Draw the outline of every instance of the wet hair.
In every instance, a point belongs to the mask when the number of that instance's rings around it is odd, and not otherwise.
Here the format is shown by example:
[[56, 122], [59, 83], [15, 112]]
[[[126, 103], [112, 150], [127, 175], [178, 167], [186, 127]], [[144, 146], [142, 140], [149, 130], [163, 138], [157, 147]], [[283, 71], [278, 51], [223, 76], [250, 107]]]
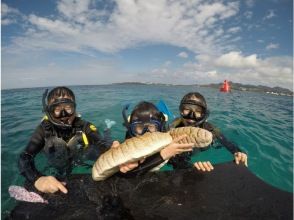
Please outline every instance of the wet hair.
[[196, 92], [191, 92], [187, 94], [182, 98], [182, 99], [180, 103], [179, 109], [181, 110], [182, 105], [185, 104], [190, 104], [194, 102], [192, 101], [195, 101], [204, 108], [207, 109], [207, 104], [205, 99], [200, 93]]
[[158, 110], [156, 106], [152, 103], [144, 101], [143, 101], [136, 105], [131, 114], [130, 119], [130, 124], [134, 119], [139, 118], [150, 118], [151, 115], [153, 118], [163, 122], [165, 119], [163, 113]]
[[67, 96], [71, 98], [74, 102], [75, 100], [75, 96], [72, 90], [66, 87], [56, 87], [50, 91], [47, 97], [47, 102], [49, 102], [53, 99], [55, 99], [61, 97]]

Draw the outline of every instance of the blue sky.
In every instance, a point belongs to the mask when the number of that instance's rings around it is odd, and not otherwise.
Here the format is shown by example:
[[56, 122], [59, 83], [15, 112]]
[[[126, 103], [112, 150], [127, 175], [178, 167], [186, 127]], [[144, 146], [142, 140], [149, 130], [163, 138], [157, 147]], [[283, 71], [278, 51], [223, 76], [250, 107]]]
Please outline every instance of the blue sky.
[[265, 1], [249, 0], [230, 1], [210, 0], [107, 0], [85, 0], [81, 1], [71, 0], [50, 1], [28, 0], [2, 0], [1, 10], [2, 64], [2, 89], [65, 85], [95, 85], [130, 81], [177, 84], [201, 84], [221, 82], [225, 79], [235, 82], [245, 83], [257, 85], [280, 86], [293, 90], [293, 24], [292, 15], [293, 11], [292, 0], [269, 0]]

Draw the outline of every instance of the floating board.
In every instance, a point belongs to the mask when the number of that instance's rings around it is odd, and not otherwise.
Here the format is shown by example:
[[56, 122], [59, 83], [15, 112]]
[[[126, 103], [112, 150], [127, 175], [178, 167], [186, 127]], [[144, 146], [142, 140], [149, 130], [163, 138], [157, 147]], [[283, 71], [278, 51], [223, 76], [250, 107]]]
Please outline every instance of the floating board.
[[115, 175], [104, 181], [98, 182], [94, 182], [90, 175], [71, 175], [67, 182], [67, 187], [69, 191], [66, 195], [60, 193], [42, 196], [48, 200], [49, 204], [43, 204], [23, 202], [19, 202], [10, 214], [10, 219], [88, 219], [199, 219], [292, 219], [293, 215], [293, 193], [286, 192], [278, 189], [262, 181], [253, 174], [245, 167], [241, 165], [237, 166], [233, 162], [216, 165], [214, 171], [209, 173], [201, 173], [195, 169], [149, 173], [144, 176], [133, 178], [125, 178]]

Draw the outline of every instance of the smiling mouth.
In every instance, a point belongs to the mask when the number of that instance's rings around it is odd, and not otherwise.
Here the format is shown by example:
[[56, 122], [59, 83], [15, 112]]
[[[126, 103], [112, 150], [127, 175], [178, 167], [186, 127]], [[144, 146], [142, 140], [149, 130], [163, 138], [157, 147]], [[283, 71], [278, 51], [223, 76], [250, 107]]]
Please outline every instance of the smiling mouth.
[[69, 119], [71, 118], [68, 117], [64, 117], [66, 118], [62, 118], [60, 119], [61, 123], [65, 124], [68, 123], [69, 123]]

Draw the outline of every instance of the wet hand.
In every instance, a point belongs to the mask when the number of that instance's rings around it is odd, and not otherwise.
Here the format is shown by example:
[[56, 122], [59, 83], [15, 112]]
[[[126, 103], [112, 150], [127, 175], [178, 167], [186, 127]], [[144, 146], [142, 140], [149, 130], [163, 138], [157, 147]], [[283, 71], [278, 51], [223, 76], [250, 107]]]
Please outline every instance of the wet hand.
[[192, 151], [192, 146], [193, 148], [194, 143], [190, 143], [180, 144], [178, 142], [186, 137], [188, 135], [183, 135], [173, 140], [173, 142], [168, 145], [163, 149], [160, 152], [160, 154], [163, 159], [163, 160], [167, 160], [176, 155], [181, 153], [186, 152]]
[[34, 185], [36, 188], [38, 190], [45, 193], [54, 193], [60, 190], [62, 192], [66, 194], [68, 191], [65, 187], [66, 184], [67, 183], [58, 181], [55, 177], [51, 176], [42, 176], [35, 181]]
[[246, 154], [242, 152], [237, 152], [234, 154], [235, 162], [238, 166], [240, 162], [243, 163], [247, 168], [248, 166], [247, 159], [248, 159]]
[[[131, 162], [123, 164], [119, 166], [120, 170], [120, 172], [125, 173], [135, 168], [139, 165], [139, 162], [137, 161], [135, 162]], [[114, 141], [111, 147], [112, 148], [118, 148], [120, 144], [118, 141]], [[144, 160], [143, 158], [140, 162], [142, 163]]]
[[208, 161], [204, 162], [195, 162], [194, 165], [195, 166], [197, 170], [201, 171], [205, 171], [203, 172], [207, 171], [209, 172], [213, 170], [214, 168], [210, 162]]
[[118, 148], [120, 144], [119, 141], [113, 141], [111, 148]]

